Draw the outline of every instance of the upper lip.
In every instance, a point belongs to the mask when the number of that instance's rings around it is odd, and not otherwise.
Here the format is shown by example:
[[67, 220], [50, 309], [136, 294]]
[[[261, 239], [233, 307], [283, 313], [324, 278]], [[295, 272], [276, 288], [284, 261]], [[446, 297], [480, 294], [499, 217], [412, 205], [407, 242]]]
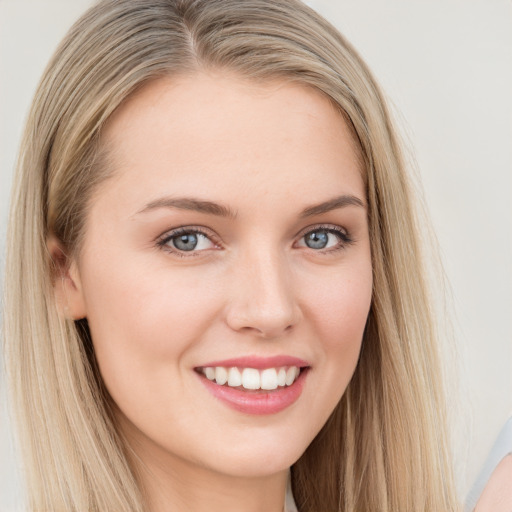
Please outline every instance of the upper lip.
[[212, 367], [238, 367], [259, 369], [276, 368], [287, 366], [295, 366], [301, 368], [311, 366], [308, 362], [302, 359], [296, 357], [285, 355], [278, 355], [269, 357], [253, 356], [246, 356], [221, 360], [212, 361], [201, 365], [197, 368]]

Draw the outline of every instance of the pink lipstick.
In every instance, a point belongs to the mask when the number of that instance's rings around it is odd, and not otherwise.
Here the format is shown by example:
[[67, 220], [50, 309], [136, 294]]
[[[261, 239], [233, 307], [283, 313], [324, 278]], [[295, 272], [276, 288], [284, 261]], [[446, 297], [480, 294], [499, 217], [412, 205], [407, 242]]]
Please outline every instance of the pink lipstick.
[[196, 373], [207, 390], [216, 398], [235, 410], [248, 414], [260, 415], [277, 413], [292, 405], [301, 395], [306, 377], [310, 366], [307, 361], [292, 356], [281, 356], [265, 357], [248, 356], [231, 359], [212, 361], [195, 368]]

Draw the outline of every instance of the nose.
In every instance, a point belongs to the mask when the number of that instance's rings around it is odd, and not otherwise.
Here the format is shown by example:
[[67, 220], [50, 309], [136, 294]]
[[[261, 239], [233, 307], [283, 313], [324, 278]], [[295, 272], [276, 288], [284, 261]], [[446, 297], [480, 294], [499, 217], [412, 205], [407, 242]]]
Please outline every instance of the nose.
[[266, 339], [275, 339], [293, 329], [302, 320], [302, 312], [297, 299], [290, 267], [283, 255], [276, 254], [269, 251], [260, 250], [258, 253], [242, 259], [236, 266], [232, 275], [231, 295], [226, 316], [226, 321], [230, 328], [238, 332], [244, 332], [251, 333]]

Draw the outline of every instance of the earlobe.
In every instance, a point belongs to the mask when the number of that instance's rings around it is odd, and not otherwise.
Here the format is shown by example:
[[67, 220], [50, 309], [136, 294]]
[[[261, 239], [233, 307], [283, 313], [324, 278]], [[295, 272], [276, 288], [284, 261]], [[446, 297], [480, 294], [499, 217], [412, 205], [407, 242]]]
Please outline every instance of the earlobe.
[[60, 314], [65, 317], [72, 320], [78, 320], [86, 317], [86, 310], [84, 296], [78, 267], [75, 259], [67, 255], [60, 241], [52, 234], [47, 240], [47, 246], [51, 262], [51, 278], [57, 307]]

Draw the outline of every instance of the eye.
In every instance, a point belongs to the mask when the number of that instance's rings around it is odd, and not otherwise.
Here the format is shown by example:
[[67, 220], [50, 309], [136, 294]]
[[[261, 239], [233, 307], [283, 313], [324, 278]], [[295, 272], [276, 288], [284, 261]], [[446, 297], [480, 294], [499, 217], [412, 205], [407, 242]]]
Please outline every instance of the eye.
[[216, 246], [210, 239], [208, 235], [196, 229], [181, 228], [166, 234], [158, 243], [159, 246], [172, 252], [182, 253], [191, 252], [197, 252], [209, 249], [215, 248]]
[[306, 247], [315, 250], [334, 250], [343, 248], [353, 241], [351, 239], [346, 232], [336, 227], [319, 227], [309, 231], [302, 236], [297, 245], [300, 247]]

